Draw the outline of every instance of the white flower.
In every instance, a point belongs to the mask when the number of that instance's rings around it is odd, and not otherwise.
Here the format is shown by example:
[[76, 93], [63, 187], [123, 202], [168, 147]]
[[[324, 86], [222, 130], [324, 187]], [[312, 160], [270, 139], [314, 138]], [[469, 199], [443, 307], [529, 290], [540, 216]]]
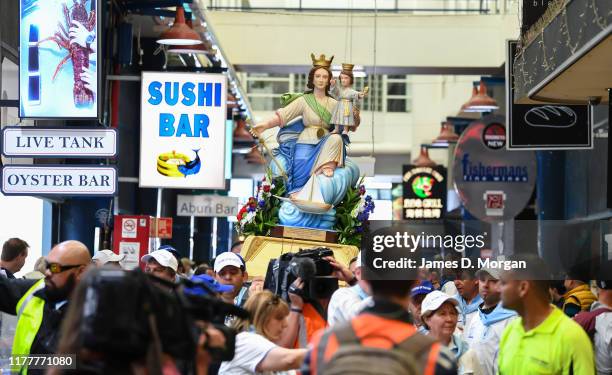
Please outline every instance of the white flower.
[[246, 222], [249, 223], [253, 222], [254, 219], [256, 215], [256, 212], [248, 212], [246, 216], [245, 217]]

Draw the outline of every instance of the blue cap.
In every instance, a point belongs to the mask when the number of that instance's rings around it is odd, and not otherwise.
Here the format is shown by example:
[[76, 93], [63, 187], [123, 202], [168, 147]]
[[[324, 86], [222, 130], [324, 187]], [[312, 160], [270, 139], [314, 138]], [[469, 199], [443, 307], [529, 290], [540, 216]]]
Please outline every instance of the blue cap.
[[421, 281], [416, 287], [412, 288], [411, 293], [411, 297], [414, 297], [418, 295], [426, 295], [433, 291], [434, 290], [433, 285], [431, 282], [427, 281]]
[[197, 285], [189, 287], [185, 287], [185, 293], [198, 296], [204, 296], [209, 295], [210, 291], [214, 291], [216, 293], [222, 293], [234, 291], [234, 287], [231, 285], [227, 285], [221, 284], [211, 276], [204, 274], [199, 275], [191, 276], [190, 281]]

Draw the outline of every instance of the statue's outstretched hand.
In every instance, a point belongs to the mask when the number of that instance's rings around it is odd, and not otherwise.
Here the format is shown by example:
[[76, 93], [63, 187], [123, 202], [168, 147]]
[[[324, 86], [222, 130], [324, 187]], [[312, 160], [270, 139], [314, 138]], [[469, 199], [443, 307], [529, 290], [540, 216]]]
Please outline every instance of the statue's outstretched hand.
[[262, 125], [255, 125], [249, 129], [249, 131], [253, 137], [258, 138], [262, 135], [261, 134], [267, 129]]

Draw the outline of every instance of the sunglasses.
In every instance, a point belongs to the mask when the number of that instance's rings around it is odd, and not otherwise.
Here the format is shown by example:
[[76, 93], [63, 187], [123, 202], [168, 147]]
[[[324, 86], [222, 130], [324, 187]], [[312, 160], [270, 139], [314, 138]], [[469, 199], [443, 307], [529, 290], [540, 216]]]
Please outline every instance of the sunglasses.
[[83, 265], [62, 265], [58, 263], [48, 263], [47, 261], [46, 265], [46, 269], [50, 271], [53, 274], [58, 274], [74, 268], [80, 267]]

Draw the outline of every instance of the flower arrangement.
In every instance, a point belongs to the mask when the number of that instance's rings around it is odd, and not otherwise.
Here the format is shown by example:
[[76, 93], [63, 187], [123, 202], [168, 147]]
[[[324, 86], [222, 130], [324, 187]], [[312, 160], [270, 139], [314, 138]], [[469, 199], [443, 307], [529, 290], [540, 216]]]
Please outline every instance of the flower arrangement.
[[370, 195], [364, 197], [366, 190], [361, 180], [355, 187], [350, 187], [342, 201], [336, 207], [336, 224], [334, 228], [338, 233], [338, 241], [340, 244], [353, 245], [359, 247], [361, 243], [363, 233], [367, 227], [369, 222], [369, 215], [374, 211], [375, 205]]
[[279, 177], [273, 178], [269, 169], [257, 189], [255, 196], [249, 198], [247, 203], [240, 209], [237, 215], [237, 222], [236, 231], [242, 236], [256, 235], [261, 236], [267, 236], [272, 228], [278, 224], [278, 215], [281, 202], [276, 196], [283, 196], [285, 189], [285, 185], [283, 179]]

